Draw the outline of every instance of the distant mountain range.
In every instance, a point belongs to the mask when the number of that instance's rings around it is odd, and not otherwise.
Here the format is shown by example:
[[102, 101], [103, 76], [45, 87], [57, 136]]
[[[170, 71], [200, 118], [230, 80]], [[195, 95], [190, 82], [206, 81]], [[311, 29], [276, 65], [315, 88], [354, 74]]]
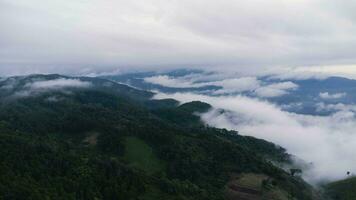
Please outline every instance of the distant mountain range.
[[[216, 83], [230, 77], [218, 76], [212, 72], [206, 72], [199, 70], [177, 70], [168, 72], [157, 72], [133, 73], [108, 76], [102, 77], [111, 80], [145, 90], [157, 91], [166, 93], [189, 92], [210, 95], [235, 95], [239, 94], [257, 98], [265, 99], [282, 107], [283, 110], [300, 114], [321, 115], [328, 115], [342, 108], [342, 105], [353, 106], [356, 102], [356, 80], [339, 77], [331, 77], [323, 79], [314, 79], [316, 78], [302, 80], [294, 79], [279, 79], [267, 76], [255, 78], [261, 83], [261, 87], [270, 85], [274, 85], [282, 83], [291, 83], [296, 85], [296, 88], [282, 90], [283, 94], [274, 96], [257, 96], [255, 90], [259, 88], [253, 88], [241, 91], [232, 91], [224, 93], [215, 93], [224, 87]], [[160, 84], [156, 82], [149, 81], [149, 78], [161, 76], [171, 80], [188, 81], [192, 87], [185, 85], [183, 86], [178, 83], [173, 87], [168, 85], [163, 82]], [[205, 79], [195, 80], [194, 76], [208, 77]], [[210, 75], [214, 80], [209, 79]]]

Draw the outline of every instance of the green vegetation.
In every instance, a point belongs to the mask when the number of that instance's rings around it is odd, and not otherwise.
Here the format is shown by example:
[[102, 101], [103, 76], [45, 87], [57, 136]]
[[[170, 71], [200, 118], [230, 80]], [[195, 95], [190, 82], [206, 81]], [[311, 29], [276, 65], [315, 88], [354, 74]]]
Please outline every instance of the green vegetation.
[[157, 173], [161, 171], [164, 171], [164, 163], [158, 159], [154, 153], [153, 154], [153, 149], [149, 146], [142, 140], [135, 137], [126, 137], [125, 139], [124, 137], [125, 145], [125, 151], [124, 158], [130, 165], [131, 166], [136, 167], [145, 171], [149, 174], [152, 174]]
[[37, 80], [48, 80], [67, 77], [57, 75], [37, 75], [33, 76], [12, 78], [12, 87], [8, 87], [8, 80], [0, 82], [0, 199], [81, 199], [89, 200], [100, 199], [145, 200], [170, 199], [179, 200], [216, 200], [225, 198], [225, 187], [234, 174], [261, 174], [273, 178], [275, 185], [294, 199], [305, 200], [315, 199], [312, 188], [298, 177], [292, 177], [286, 172], [274, 166], [268, 160], [281, 161], [289, 160], [284, 149], [263, 140], [238, 135], [236, 131], [230, 131], [205, 126], [194, 113], [206, 111], [211, 106], [201, 102], [194, 102], [178, 106], [174, 100], [160, 101], [151, 101], [152, 93], [138, 90], [102, 79], [90, 78], [77, 78], [83, 81], [89, 81], [94, 86], [87, 88], [70, 88], [41, 91], [25, 97], [16, 97], [15, 94], [24, 90], [29, 82]]
[[197, 101], [193, 101], [193, 102], [186, 103], [179, 106], [177, 106], [165, 107], [153, 110], [152, 112], [158, 116], [168, 121], [169, 122], [185, 128], [190, 128], [194, 126], [201, 126], [202, 124], [199, 116], [198, 115], [199, 113], [203, 113], [208, 111], [211, 107], [210, 105], [202, 102]]
[[355, 200], [356, 198], [356, 179], [355, 177], [351, 177], [344, 180], [339, 181], [328, 184], [325, 186], [326, 194], [332, 198], [334, 200]]

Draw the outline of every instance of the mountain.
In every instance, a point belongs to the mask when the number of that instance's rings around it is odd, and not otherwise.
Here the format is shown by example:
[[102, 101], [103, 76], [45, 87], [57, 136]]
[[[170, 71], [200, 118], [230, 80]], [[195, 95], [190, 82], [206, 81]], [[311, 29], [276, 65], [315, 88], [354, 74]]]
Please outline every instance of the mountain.
[[0, 199], [138, 199], [142, 200], [171, 199], [193, 200], [200, 199], [244, 199], [248, 200], [261, 199], [274, 199], [278, 200], [291, 199], [305, 200], [321, 198], [315, 190], [298, 176], [294, 176], [272, 164], [276, 162], [288, 163], [291, 159], [284, 149], [272, 143], [251, 137], [244, 137], [233, 131], [208, 127], [200, 121], [198, 114], [210, 109], [210, 105], [197, 101], [180, 105], [174, 99], [152, 100], [153, 93], [137, 89], [102, 78], [72, 77], [57, 75], [31, 75], [0, 80]]
[[356, 194], [355, 190], [356, 186], [356, 179], [355, 177], [351, 177], [344, 180], [336, 181], [328, 184], [324, 186], [324, 188], [326, 192], [324, 192], [334, 200], [352, 200], [356, 199]]
[[200, 70], [193, 70], [179, 69], [181, 70], [176, 70], [164, 72], [141, 72], [115, 75], [104, 76], [100, 77], [117, 82], [127, 84], [134, 87], [146, 90], [157, 90], [163, 92], [171, 93], [178, 92], [199, 92], [214, 91], [222, 88], [213, 84], [196, 87], [190, 86], [192, 87], [180, 87], [180, 85], [170, 86], [166, 86], [158, 84], [145, 81], [145, 77], [146, 78], [157, 76], [166, 76], [176, 78], [188, 76], [194, 74], [203, 74], [204, 72]]
[[[314, 78], [304, 79], [282, 79], [271, 76], [255, 77], [257, 82], [261, 85], [258, 86], [254, 85], [243, 90], [234, 90], [234, 88], [239, 88], [239, 84], [244, 86], [245, 82], [234, 82], [235, 77], [232, 77], [227, 74], [222, 75], [212, 72], [208, 72], [197, 70], [186, 70], [182, 69], [165, 72], [157, 72], [133, 73], [107, 76], [103, 77], [117, 82], [127, 84], [140, 89], [158, 91], [166, 93], [189, 92], [213, 96], [234, 95], [241, 95], [266, 100], [280, 106], [284, 110], [299, 114], [303, 114], [325, 116], [335, 113], [345, 106], [354, 106], [356, 103], [356, 80], [339, 77], [328, 77], [321, 79]], [[261, 89], [276, 91], [281, 95], [260, 96], [255, 91], [261, 91]], [[281, 90], [277, 87], [283, 87], [283, 83], [296, 84], [294, 89]], [[228, 84], [230, 88], [226, 92], [219, 93], [218, 91], [223, 89], [224, 84]], [[230, 79], [232, 81], [228, 83], [225, 81]], [[149, 80], [156, 77], [155, 81]]]
[[301, 114], [320, 115], [329, 115], [338, 110], [330, 109], [322, 109], [320, 106], [320, 102], [324, 105], [352, 105], [356, 104], [356, 80], [349, 79], [340, 77], [329, 77], [324, 79], [317, 79], [295, 80], [283, 80], [286, 81], [292, 81], [298, 86], [298, 90], [290, 91], [287, 95], [270, 99], [271, 101], [280, 105], [292, 105], [287, 110]]

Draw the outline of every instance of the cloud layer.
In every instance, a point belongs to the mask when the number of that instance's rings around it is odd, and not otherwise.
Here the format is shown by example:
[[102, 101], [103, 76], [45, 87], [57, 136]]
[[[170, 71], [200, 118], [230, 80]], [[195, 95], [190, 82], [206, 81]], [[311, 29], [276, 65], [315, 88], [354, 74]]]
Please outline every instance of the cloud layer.
[[29, 89], [30, 90], [49, 90], [53, 89], [72, 88], [83, 88], [90, 87], [92, 84], [89, 82], [82, 81], [77, 79], [73, 79], [59, 78], [60, 79], [48, 80], [41, 80], [29, 83], [24, 86], [24, 87]]
[[48, 1], [42, 0], [0, 0], [0, 74], [6, 75], [12, 74], [42, 72], [81, 73], [114, 69], [118, 67], [129, 69], [180, 67], [205, 67], [238, 69], [257, 73], [273, 66], [311, 66], [355, 64], [356, 31], [354, 9], [356, 5], [355, 1], [337, 0], [272, 0], [268, 1], [262, 0], [239, 1], [227, 0], [216, 1], [210, 0], [175, 0], [171, 1], [159, 0], [142, 1], [138, 0], [77, 1], [59, 0]]
[[[69, 88], [87, 88], [92, 86], [91, 82], [82, 81], [78, 79], [62, 78], [57, 78], [59, 79], [47, 80], [35, 79], [30, 82], [27, 83], [16, 91], [12, 96], [12, 97], [19, 98], [35, 95], [54, 90], [67, 92], [65, 90]], [[8, 84], [7, 84], [0, 88], [0, 89], [11, 90], [18, 86], [18, 83], [16, 79], [9, 78]]]
[[142, 79], [146, 82], [171, 88], [197, 88], [207, 86], [217, 86], [222, 88], [217, 90], [207, 92], [213, 95], [227, 95], [246, 92], [259, 97], [268, 98], [277, 97], [285, 95], [291, 90], [296, 90], [298, 87], [298, 85], [290, 81], [271, 83], [266, 83], [260, 80], [256, 77], [249, 76], [245, 77], [240, 77], [236, 74], [237, 78], [224, 74], [215, 74], [217, 73], [209, 74], [200, 73], [194, 74], [194, 73], [184, 76], [177, 77], [173, 77], [166, 75], [160, 75], [148, 77]]
[[275, 83], [265, 86], [261, 87], [256, 89], [255, 92], [259, 97], [275, 97], [282, 96], [286, 94], [288, 94], [288, 90], [294, 90], [298, 88], [298, 85], [290, 81], [286, 82], [283, 82]]
[[[320, 181], [335, 180], [340, 179], [345, 177], [347, 171], [356, 172], [356, 160], [353, 155], [356, 150], [356, 134], [353, 134], [356, 129], [356, 117], [353, 111], [354, 107], [348, 107], [344, 105], [335, 105], [337, 112], [329, 116], [318, 116], [302, 115], [291, 113], [284, 111], [279, 107], [269, 102], [243, 96], [214, 97], [188, 93], [163, 94], [156, 94], [156, 98], [173, 98], [183, 102], [188, 102], [192, 100], [198, 100], [210, 103], [214, 108], [209, 112], [202, 115], [202, 119], [209, 124], [217, 127], [237, 130], [244, 135], [249, 135], [268, 140], [287, 148], [289, 152], [297, 156], [308, 163], [308, 167], [304, 173], [304, 177], [312, 183], [316, 183]], [[223, 109], [228, 112], [220, 112], [219, 109]]]
[[338, 99], [342, 98], [346, 96], [346, 93], [339, 93], [331, 94], [327, 92], [323, 92], [319, 94], [320, 98], [325, 99]]

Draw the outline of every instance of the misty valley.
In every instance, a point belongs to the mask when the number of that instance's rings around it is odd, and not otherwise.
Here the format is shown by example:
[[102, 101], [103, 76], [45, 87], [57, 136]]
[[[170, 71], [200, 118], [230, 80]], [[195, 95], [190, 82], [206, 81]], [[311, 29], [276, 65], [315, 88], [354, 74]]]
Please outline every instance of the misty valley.
[[231, 77], [211, 72], [192, 70], [177, 70], [165, 72], [150, 72], [91, 77], [85, 76], [76, 77], [53, 74], [4, 77], [0, 82], [0, 199], [177, 199], [210, 199], [244, 200], [266, 199], [285, 200], [289, 199], [308, 200], [354, 199], [356, 194], [353, 189], [356, 184], [354, 176], [353, 144], [355, 140], [352, 131], [355, 126], [353, 91], [356, 87], [356, 81], [343, 78], [282, 79], [275, 77]]

